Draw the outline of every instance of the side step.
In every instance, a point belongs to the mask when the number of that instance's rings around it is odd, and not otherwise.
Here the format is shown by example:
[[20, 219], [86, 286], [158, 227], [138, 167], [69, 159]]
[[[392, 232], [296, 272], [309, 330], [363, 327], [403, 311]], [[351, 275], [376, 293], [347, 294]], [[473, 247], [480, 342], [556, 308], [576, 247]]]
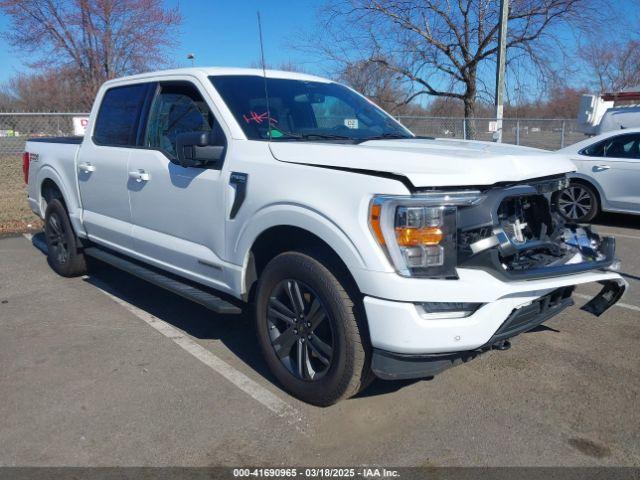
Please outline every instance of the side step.
[[84, 248], [84, 254], [111, 265], [157, 286], [165, 289], [201, 305], [217, 313], [224, 314], [238, 314], [242, 312], [241, 308], [207, 291], [205, 286], [201, 288], [191, 284], [187, 279], [183, 281], [170, 274], [165, 274], [151, 267], [147, 267], [139, 263], [111, 253], [97, 247]]

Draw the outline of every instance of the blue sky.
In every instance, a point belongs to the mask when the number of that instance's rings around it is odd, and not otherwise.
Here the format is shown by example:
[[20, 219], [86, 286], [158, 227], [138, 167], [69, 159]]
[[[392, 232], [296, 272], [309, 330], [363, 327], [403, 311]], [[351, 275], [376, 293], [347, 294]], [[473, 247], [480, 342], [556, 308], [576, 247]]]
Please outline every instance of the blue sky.
[[[17, 53], [13, 51], [12, 47], [9, 46], [4, 39], [0, 39], [0, 82], [3, 82], [19, 70], [20, 62]], [[6, 31], [9, 23], [8, 19], [4, 15], [0, 14], [0, 32]]]
[[[300, 53], [292, 50], [288, 44], [290, 39], [306, 26], [313, 26], [318, 2], [313, 0], [295, 0], [289, 1], [273, 0], [269, 2], [254, 0], [165, 0], [168, 7], [178, 6], [183, 16], [183, 24], [181, 28], [180, 45], [172, 54], [171, 58], [177, 65], [187, 66], [191, 63], [185, 59], [188, 53], [195, 53], [197, 65], [236, 66], [247, 66], [259, 60], [259, 49], [256, 14], [257, 9], [261, 12], [265, 45], [265, 54], [267, 63], [276, 67], [290, 60], [304, 61]], [[2, 41], [0, 45], [0, 84], [16, 73], [27, 69], [22, 61], [20, 53]], [[7, 18], [0, 14], [0, 31], [6, 31], [9, 24]], [[316, 70], [318, 66], [308, 65], [308, 70]]]
[[262, 22], [266, 62], [275, 67], [290, 60], [299, 59], [300, 54], [292, 50], [288, 42], [305, 26], [313, 26], [318, 2], [313, 0], [295, 0], [291, 1], [273, 0], [269, 1], [245, 0], [232, 1], [226, 0], [166, 0], [168, 6], [179, 6], [184, 18], [181, 46], [177, 55], [179, 61], [187, 65], [185, 58], [188, 53], [195, 53], [197, 65], [232, 66], [248, 66], [253, 62], [259, 61], [260, 55], [257, 26], [256, 12], [260, 10]]
[[[316, 28], [316, 12], [321, 0], [164, 0], [168, 7], [178, 7], [183, 15], [183, 23], [180, 29], [179, 45], [174, 51], [168, 52], [168, 60], [177, 66], [188, 66], [187, 53], [193, 53], [196, 57], [196, 65], [239, 66], [248, 66], [259, 61], [259, 48], [256, 17], [256, 11], [260, 10], [262, 18], [266, 60], [269, 65], [277, 67], [290, 61], [303, 66], [305, 70], [314, 73], [326, 73], [323, 65], [308, 60], [302, 53], [291, 48], [291, 44], [298, 34], [306, 29]], [[18, 72], [27, 71], [25, 63], [30, 58], [0, 40], [0, 83], [3, 83]], [[628, 25], [617, 25], [625, 30], [636, 28], [640, 13], [640, 0], [613, 0], [610, 4], [611, 11], [619, 14], [625, 12]], [[576, 41], [566, 31], [564, 48], [573, 49]], [[9, 20], [0, 13], [0, 33], [9, 27]], [[573, 78], [576, 83], [589, 80], [577, 72], [578, 76]], [[490, 84], [494, 75], [492, 71], [486, 77]], [[507, 76], [507, 90], [513, 88]]]

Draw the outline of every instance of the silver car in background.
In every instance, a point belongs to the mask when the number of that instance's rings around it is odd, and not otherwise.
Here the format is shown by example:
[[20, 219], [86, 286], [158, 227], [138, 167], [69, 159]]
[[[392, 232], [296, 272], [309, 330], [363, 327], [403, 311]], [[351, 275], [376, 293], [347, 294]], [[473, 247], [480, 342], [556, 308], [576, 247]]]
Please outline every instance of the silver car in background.
[[569, 187], [557, 194], [555, 198], [560, 212], [568, 219], [578, 222], [590, 222], [601, 212], [611, 212], [640, 214], [640, 128], [615, 130], [587, 139], [557, 151], [558, 154], [568, 155], [576, 166], [576, 173], [570, 174], [571, 180]]

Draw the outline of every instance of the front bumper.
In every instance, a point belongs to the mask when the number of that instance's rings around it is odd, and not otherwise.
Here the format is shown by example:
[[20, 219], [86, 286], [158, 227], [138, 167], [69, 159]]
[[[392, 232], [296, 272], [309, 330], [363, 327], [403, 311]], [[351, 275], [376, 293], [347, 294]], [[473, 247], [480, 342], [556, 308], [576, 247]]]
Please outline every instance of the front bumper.
[[[484, 305], [469, 317], [453, 319], [424, 317], [415, 303], [397, 302], [368, 297], [364, 300], [374, 352], [372, 366], [374, 372], [378, 377], [388, 379], [415, 378], [431, 376], [451, 366], [471, 359], [512, 337], [529, 330], [551, 318], [572, 304], [571, 294], [576, 284], [567, 281], [566, 285], [543, 292], [524, 292], [518, 295], [512, 295]], [[602, 291], [584, 306], [583, 310], [598, 316], [618, 301], [624, 293], [627, 284], [617, 273], [598, 273], [595, 280], [604, 285]]]

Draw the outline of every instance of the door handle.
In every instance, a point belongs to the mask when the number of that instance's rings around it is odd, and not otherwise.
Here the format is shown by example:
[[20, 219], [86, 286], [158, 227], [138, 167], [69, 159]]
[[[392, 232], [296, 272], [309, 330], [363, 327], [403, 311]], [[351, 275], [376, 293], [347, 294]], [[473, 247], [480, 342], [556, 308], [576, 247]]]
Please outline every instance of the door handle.
[[596, 172], [604, 171], [609, 169], [612, 168], [608, 165], [604, 164], [599, 164], [601, 165], [596, 165], [593, 167], [593, 171]]
[[146, 182], [150, 180], [150, 175], [146, 171], [142, 169], [137, 169], [139, 170], [131, 171], [129, 173], [129, 177], [132, 179], [136, 180], [136, 182]]
[[80, 162], [78, 165], [78, 169], [86, 173], [94, 172], [96, 168], [95, 166], [88, 162]]

